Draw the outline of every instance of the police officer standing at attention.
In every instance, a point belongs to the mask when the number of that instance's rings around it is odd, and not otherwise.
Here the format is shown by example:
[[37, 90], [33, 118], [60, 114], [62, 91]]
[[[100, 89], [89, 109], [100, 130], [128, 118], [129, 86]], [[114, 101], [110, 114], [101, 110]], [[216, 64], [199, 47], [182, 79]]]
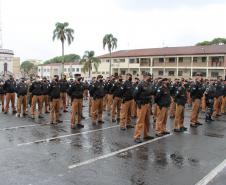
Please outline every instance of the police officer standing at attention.
[[23, 116], [26, 116], [27, 102], [27, 97], [28, 85], [26, 83], [24, 78], [21, 78], [21, 81], [16, 85], [17, 101], [17, 117], [21, 117], [20, 116], [22, 117], [21, 112], [21, 105], [23, 108]]
[[155, 99], [157, 106], [157, 112], [156, 129], [156, 135], [157, 137], [161, 137], [170, 133], [166, 130], [166, 126], [168, 114], [168, 110], [170, 106], [171, 102], [171, 100], [169, 88], [169, 83], [167, 78], [163, 78], [165, 79], [162, 79], [162, 83], [157, 90]]
[[61, 100], [62, 104], [61, 105], [63, 109], [63, 112], [68, 112], [66, 108], [66, 101], [67, 93], [69, 86], [69, 84], [66, 79], [66, 75], [63, 75], [63, 77], [60, 81], [60, 92]]
[[205, 111], [206, 113], [205, 121], [208, 122], [209, 122], [213, 121], [212, 116], [213, 112], [214, 98], [216, 91], [216, 90], [215, 86], [213, 82], [209, 82], [211, 83], [207, 86], [205, 93], [204, 92], [206, 104], [207, 110]]
[[199, 111], [201, 102], [201, 98], [203, 97], [204, 90], [201, 81], [202, 79], [201, 74], [197, 74], [196, 77], [196, 81], [191, 84], [190, 95], [192, 99], [192, 104], [191, 121], [190, 119], [191, 123], [190, 126], [196, 128], [201, 125], [202, 125], [198, 120]]
[[121, 88], [122, 100], [120, 115], [120, 128], [121, 130], [125, 130], [129, 128], [134, 128], [134, 126], [130, 124], [131, 120], [131, 110], [133, 98], [133, 94], [132, 85], [133, 87], [132, 80], [132, 75], [128, 73], [126, 76], [126, 80], [122, 86]]
[[116, 82], [113, 85], [111, 89], [111, 90], [113, 93], [113, 103], [111, 115], [112, 117], [112, 122], [116, 122], [116, 114], [117, 116], [117, 121], [120, 121], [120, 109], [122, 100], [121, 99], [121, 92], [122, 82], [122, 78], [123, 77], [119, 76], [116, 78]]
[[184, 81], [182, 81], [181, 84], [179, 83], [178, 87], [175, 93], [176, 112], [175, 114], [174, 127], [174, 132], [180, 132], [187, 131], [187, 129], [188, 128], [184, 127], [184, 113], [185, 105], [187, 101], [187, 95], [186, 86], [186, 82]]
[[58, 75], [54, 75], [54, 78], [50, 84], [49, 92], [50, 104], [50, 122], [51, 124], [62, 123], [62, 122], [60, 119], [59, 121], [60, 104], [60, 88], [59, 77]]
[[97, 81], [92, 85], [90, 91], [93, 96], [92, 105], [92, 121], [93, 125], [95, 125], [98, 118], [98, 123], [102, 124], [105, 122], [102, 120], [103, 108], [103, 99], [105, 95], [104, 84], [103, 80], [103, 76], [102, 75], [98, 75], [97, 77]]
[[31, 108], [31, 118], [34, 119], [35, 117], [36, 102], [37, 104], [38, 102], [38, 116], [39, 118], [43, 118], [42, 113], [42, 107], [43, 95], [42, 97], [43, 88], [41, 80], [39, 76], [37, 76], [35, 81], [32, 84], [30, 88], [30, 92], [32, 93]]
[[2, 112], [4, 112], [4, 108], [5, 96], [4, 83], [4, 82], [1, 78], [0, 80], [0, 99], [2, 108]]
[[42, 92], [43, 96], [43, 106], [45, 103], [45, 113], [49, 113], [49, 109], [50, 107], [49, 102], [49, 98], [48, 94], [49, 92], [50, 84], [47, 80], [46, 77], [44, 77], [42, 82], [43, 88], [43, 94]]
[[144, 133], [144, 140], [149, 140], [154, 138], [147, 133], [149, 133], [150, 117], [150, 107], [151, 97], [153, 93], [153, 88], [150, 84], [151, 76], [151, 74], [146, 72], [143, 75], [143, 80], [136, 88], [134, 92], [134, 98], [137, 104], [137, 121], [134, 136], [134, 140], [136, 143], [140, 143], [143, 141], [141, 140], [142, 130]]
[[[137, 116], [137, 105], [135, 100], [133, 99], [131, 110], [131, 116], [134, 118], [138, 117]], [[138, 79], [136, 76], [135, 81], [133, 85], [133, 92], [134, 92], [140, 81], [139, 78]]]
[[80, 75], [77, 75], [77, 76], [74, 83], [69, 87], [68, 94], [70, 95], [72, 102], [71, 122], [71, 128], [73, 129], [77, 128], [75, 126], [76, 118], [77, 120], [77, 127], [80, 128], [84, 128], [84, 125], [81, 124], [82, 110], [83, 99], [84, 87], [81, 82], [82, 78]]
[[4, 87], [6, 94], [6, 106], [4, 112], [5, 110], [5, 114], [9, 113], [8, 112], [9, 107], [9, 103], [11, 102], [12, 110], [13, 110], [13, 114], [16, 114], [17, 110], [16, 112], [15, 103], [15, 94], [16, 82], [13, 77], [14, 76], [10, 75], [8, 80], [5, 81]]

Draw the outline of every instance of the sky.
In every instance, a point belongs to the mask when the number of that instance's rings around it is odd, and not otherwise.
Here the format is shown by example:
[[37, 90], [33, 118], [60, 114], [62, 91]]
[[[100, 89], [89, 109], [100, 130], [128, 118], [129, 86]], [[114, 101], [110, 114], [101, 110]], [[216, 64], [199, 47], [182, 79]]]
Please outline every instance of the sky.
[[1, 16], [3, 33], [3, 47], [7, 49], [12, 49], [17, 57], [21, 57], [21, 61], [32, 59], [46, 60], [56, 56], [61, 55], [61, 45], [60, 41], [52, 42], [52, 36], [54, 28], [56, 22], [69, 22], [70, 26], [75, 32], [75, 40], [70, 46], [66, 45], [65, 54], [75, 53], [82, 56], [86, 50], [94, 50], [97, 56], [109, 52], [103, 49], [102, 40], [105, 34], [112, 33], [118, 40], [118, 46], [117, 50], [130, 49], [149, 48], [177, 46], [188, 46], [204, 40], [211, 40], [216, 37], [226, 37], [226, 25], [225, 21], [226, 15], [226, 0], [129, 0], [2, 0]]

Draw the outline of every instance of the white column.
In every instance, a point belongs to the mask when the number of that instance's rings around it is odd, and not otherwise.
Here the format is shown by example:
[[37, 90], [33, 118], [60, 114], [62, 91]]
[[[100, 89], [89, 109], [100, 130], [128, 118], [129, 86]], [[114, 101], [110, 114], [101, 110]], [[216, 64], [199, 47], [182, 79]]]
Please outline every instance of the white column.
[[206, 73], [206, 78], [209, 78], [209, 68], [208, 70], [209, 64], [209, 56], [207, 56], [206, 59], [207, 63], [206, 68], [207, 66]]
[[153, 74], [153, 58], [150, 58], [151, 61], [150, 66], [150, 73]]
[[179, 60], [179, 57], [177, 57], [176, 60], [177, 66], [176, 71], [176, 75], [178, 79], [179, 64], [178, 65]]

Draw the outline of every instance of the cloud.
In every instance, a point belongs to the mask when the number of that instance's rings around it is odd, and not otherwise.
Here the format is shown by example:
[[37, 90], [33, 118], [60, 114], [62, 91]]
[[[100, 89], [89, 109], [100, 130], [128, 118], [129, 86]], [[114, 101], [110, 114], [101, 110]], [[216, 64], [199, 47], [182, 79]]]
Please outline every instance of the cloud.
[[[30, 58], [45, 59], [61, 54], [61, 47], [60, 42], [52, 42], [52, 32], [54, 28], [54, 24], [59, 21], [67, 21], [75, 31], [75, 41], [70, 47], [66, 46], [66, 53], [76, 53], [82, 55], [85, 50], [95, 50], [97, 55], [107, 52], [103, 50], [102, 41], [103, 36], [108, 33], [113, 33], [114, 36], [118, 38], [118, 49], [125, 49], [169, 46], [192, 45], [200, 41], [214, 38], [215, 37], [226, 37], [226, 26], [222, 21], [226, 14], [226, 3], [218, 1], [214, 4], [208, 0], [209, 3], [196, 5], [193, 0], [192, 6], [187, 6], [185, 3], [181, 5], [177, 5], [175, 0], [172, 2], [173, 8], [165, 8], [160, 6], [163, 0], [157, 5], [151, 1], [140, 0], [147, 9], [140, 11], [138, 4], [135, 8], [135, 0], [131, 0], [124, 5], [117, 0], [57, 0], [53, 1], [39, 0], [22, 0], [18, 1], [12, 0], [3, 0], [4, 7], [3, 12], [4, 46], [14, 50], [16, 55], [22, 57], [22, 60]], [[131, 7], [133, 4], [133, 8], [126, 8], [123, 6]]]

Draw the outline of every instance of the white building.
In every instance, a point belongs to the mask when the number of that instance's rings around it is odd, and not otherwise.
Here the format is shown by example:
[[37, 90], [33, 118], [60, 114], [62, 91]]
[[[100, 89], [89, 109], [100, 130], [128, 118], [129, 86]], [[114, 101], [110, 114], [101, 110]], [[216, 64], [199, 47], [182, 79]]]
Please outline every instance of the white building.
[[1, 75], [13, 74], [13, 66], [14, 54], [12, 50], [0, 49], [0, 75], [3, 76]]
[[[62, 66], [61, 63], [54, 63], [50, 64], [46, 64], [38, 66], [38, 75], [42, 77], [47, 77], [47, 79], [49, 79], [53, 78], [54, 75], [61, 75], [61, 70]], [[68, 77], [74, 76], [76, 74], [81, 74], [82, 76], [86, 76], [82, 71], [82, 66], [79, 62], [75, 62], [73, 63], [68, 63], [64, 64], [64, 74]]]

